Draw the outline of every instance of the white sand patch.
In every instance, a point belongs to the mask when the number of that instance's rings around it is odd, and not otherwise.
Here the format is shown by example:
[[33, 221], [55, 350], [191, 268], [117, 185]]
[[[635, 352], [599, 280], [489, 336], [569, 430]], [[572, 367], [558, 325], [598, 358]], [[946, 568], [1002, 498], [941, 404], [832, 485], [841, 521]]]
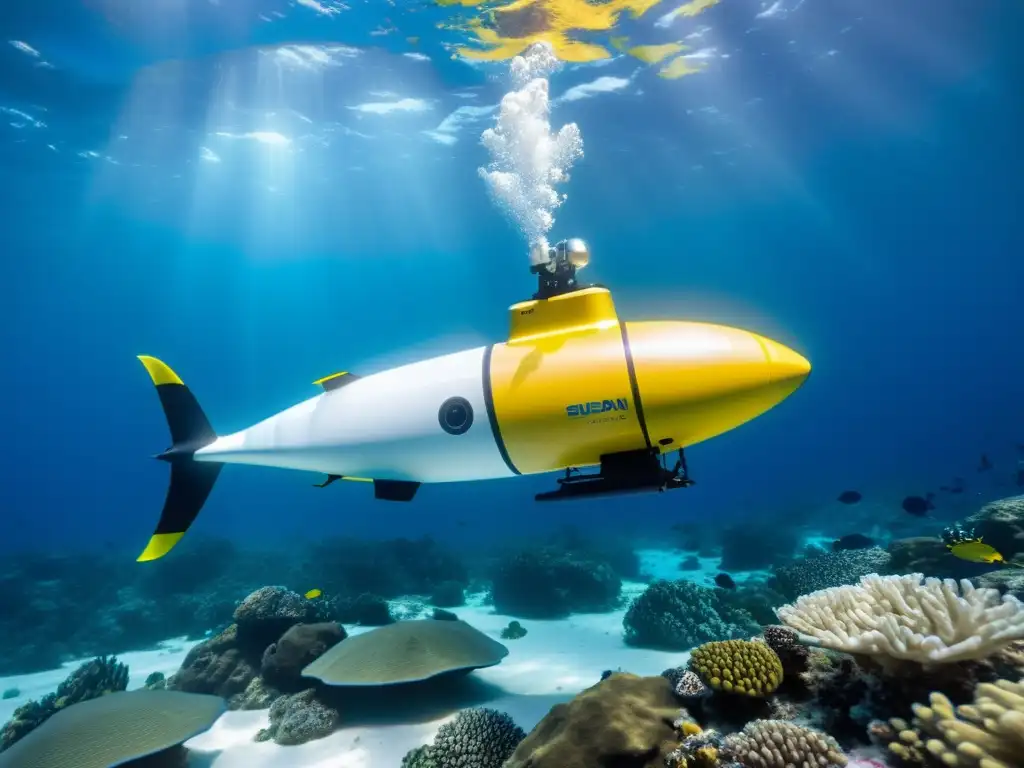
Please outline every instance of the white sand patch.
[[[687, 580], [702, 586], [714, 587], [714, 577], [721, 572], [721, 559], [717, 557], [703, 557], [679, 550], [663, 550], [646, 549], [637, 551], [641, 564], [641, 573], [648, 575], [653, 579], [678, 580]], [[741, 585], [750, 580], [760, 580], [771, 574], [768, 570], [754, 570], [750, 571], [728, 571], [737, 585]], [[683, 571], [679, 569], [679, 564], [690, 557], [695, 557], [699, 563], [699, 569]]]

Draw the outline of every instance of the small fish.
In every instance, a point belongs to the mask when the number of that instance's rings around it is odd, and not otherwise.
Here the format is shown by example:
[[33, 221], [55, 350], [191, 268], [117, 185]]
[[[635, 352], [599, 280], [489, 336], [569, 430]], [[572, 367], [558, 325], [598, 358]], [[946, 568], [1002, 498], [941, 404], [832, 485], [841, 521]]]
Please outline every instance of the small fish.
[[848, 490], [843, 492], [838, 496], [837, 500], [841, 503], [849, 505], [858, 503], [862, 499], [862, 495], [860, 492], [853, 490]]
[[862, 534], [856, 533], [845, 535], [832, 542], [832, 551], [838, 551], [862, 549], [873, 547], [875, 543], [873, 539]]
[[904, 499], [902, 503], [903, 510], [909, 514], [918, 517], [926, 517], [929, 510], [936, 509], [932, 501], [933, 494], [929, 493], [926, 497], [916, 496], [909, 496]]
[[733, 579], [727, 573], [719, 573], [714, 578], [714, 583], [718, 586], [724, 589], [734, 590], [737, 586]]
[[317, 588], [314, 588], [307, 591], [304, 595], [304, 597], [311, 600], [319, 597], [323, 594], [321, 590]]
[[977, 470], [979, 472], [986, 471], [992, 469], [994, 465], [986, 454], [982, 454], [980, 458], [979, 463]]
[[969, 562], [991, 564], [995, 563], [1006, 564], [1002, 554], [991, 546], [983, 543], [982, 538], [978, 538], [961, 541], [954, 544], [948, 544], [947, 547], [954, 556]]
[[952, 483], [947, 486], [941, 486], [940, 490], [953, 494], [962, 494], [966, 488], [966, 483], [964, 479], [958, 477], [953, 479]]

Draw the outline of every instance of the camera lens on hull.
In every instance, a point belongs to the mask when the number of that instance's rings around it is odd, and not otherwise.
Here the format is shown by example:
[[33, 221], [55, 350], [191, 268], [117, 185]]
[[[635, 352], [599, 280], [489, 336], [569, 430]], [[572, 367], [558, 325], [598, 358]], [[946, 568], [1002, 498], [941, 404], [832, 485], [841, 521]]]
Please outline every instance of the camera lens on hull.
[[473, 410], [469, 401], [465, 398], [456, 396], [446, 400], [440, 407], [438, 417], [441, 428], [446, 432], [453, 435], [461, 435], [469, 430], [473, 422]]

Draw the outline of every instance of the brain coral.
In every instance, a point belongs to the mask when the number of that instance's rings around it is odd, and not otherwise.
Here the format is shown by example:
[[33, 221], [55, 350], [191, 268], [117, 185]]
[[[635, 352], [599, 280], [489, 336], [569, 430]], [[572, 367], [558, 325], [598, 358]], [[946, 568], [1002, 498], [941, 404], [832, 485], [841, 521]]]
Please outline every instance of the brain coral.
[[778, 656], [766, 643], [743, 640], [729, 640], [707, 643], [693, 650], [690, 660], [691, 669], [698, 674], [705, 683], [717, 691], [755, 697], [766, 697], [777, 689], [783, 678], [783, 668]]

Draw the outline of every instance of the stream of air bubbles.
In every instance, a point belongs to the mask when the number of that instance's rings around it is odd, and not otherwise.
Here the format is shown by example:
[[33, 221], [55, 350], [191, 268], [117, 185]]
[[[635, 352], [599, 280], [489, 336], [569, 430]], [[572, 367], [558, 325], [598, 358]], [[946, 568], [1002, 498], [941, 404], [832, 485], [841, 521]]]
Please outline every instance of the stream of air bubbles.
[[547, 252], [547, 235], [553, 226], [555, 209], [565, 201], [567, 194], [557, 192], [556, 186], [568, 180], [568, 172], [573, 163], [584, 155], [581, 131], [575, 123], [565, 125], [552, 134], [550, 116], [549, 78], [561, 65], [547, 43], [538, 43], [512, 59], [510, 70], [513, 88], [502, 98], [495, 126], [484, 131], [480, 139], [492, 158], [489, 167], [478, 169], [493, 199], [516, 223], [527, 240], [531, 254]]

